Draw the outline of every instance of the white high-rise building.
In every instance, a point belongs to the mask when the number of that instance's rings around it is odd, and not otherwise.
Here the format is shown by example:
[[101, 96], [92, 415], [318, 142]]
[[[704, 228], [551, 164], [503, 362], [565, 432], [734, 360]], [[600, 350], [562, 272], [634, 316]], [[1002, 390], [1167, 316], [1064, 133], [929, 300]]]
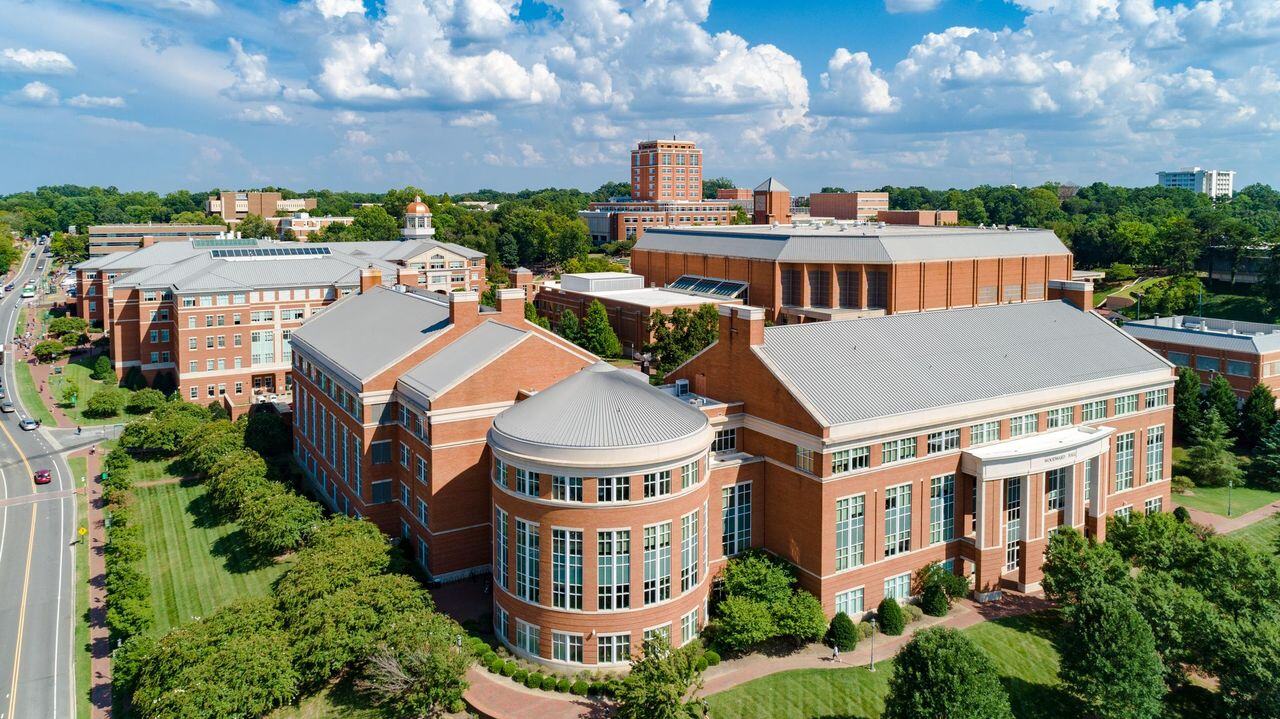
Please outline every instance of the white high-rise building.
[[1205, 194], [1215, 198], [1222, 196], [1229, 197], [1233, 194], [1233, 187], [1235, 171], [1221, 170], [1206, 170], [1199, 167], [1189, 167], [1174, 171], [1161, 171], [1157, 173], [1159, 186], [1188, 189]]

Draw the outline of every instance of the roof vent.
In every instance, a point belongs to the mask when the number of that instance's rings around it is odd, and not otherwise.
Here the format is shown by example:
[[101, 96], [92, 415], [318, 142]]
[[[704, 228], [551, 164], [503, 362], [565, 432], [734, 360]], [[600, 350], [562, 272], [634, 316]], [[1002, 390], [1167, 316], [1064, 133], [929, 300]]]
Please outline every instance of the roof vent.
[[677, 397], [683, 397], [689, 395], [689, 383], [687, 379], [678, 379], [675, 383], [675, 393]]

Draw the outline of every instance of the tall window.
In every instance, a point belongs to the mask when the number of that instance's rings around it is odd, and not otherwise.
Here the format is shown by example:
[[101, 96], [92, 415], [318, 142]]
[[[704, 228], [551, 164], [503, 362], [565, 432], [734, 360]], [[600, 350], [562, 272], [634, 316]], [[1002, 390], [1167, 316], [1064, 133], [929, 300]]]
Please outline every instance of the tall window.
[[830, 274], [826, 269], [812, 269], [808, 271], [810, 295], [810, 306], [819, 307], [831, 307]]
[[494, 507], [494, 551], [493, 574], [494, 581], [502, 588], [508, 588], [508, 536], [507, 513], [502, 509]]
[[416, 460], [416, 477], [419, 482], [427, 483], [428, 477], [428, 466], [426, 461], [420, 456], [415, 456]]
[[698, 483], [699, 469], [699, 463], [695, 461], [686, 465], [681, 469], [682, 483], [681, 482], [682, 489], [686, 489]]
[[552, 541], [553, 545], [553, 605], [559, 608], [582, 609], [582, 575], [583, 539], [581, 530], [553, 529]]
[[722, 540], [723, 552], [726, 557], [735, 555], [749, 548], [751, 540], [751, 483], [743, 483], [722, 488], [722, 503], [723, 535]]
[[932, 478], [930, 490], [930, 542], [935, 543], [949, 541], [955, 538], [955, 474], [949, 474]]
[[864, 589], [860, 587], [855, 589], [845, 591], [837, 594], [835, 600], [835, 609], [837, 613], [844, 613], [856, 621], [858, 621], [864, 611]]
[[1115, 477], [1115, 491], [1127, 490], [1132, 487], [1134, 465], [1134, 432], [1116, 435]]
[[649, 498], [670, 494], [671, 488], [671, 474], [670, 470], [662, 470], [664, 471], [644, 475], [643, 489], [644, 497]]
[[503, 461], [495, 458], [494, 462], [493, 477], [493, 481], [500, 486], [507, 487], [507, 467]]
[[1147, 428], [1146, 433], [1145, 479], [1147, 483], [1160, 481], [1163, 475], [1164, 457], [1164, 425]]
[[1038, 415], [1034, 413], [1011, 418], [1010, 423], [1010, 433], [1011, 437], [1016, 437], [1037, 432], [1038, 430]]
[[832, 474], [839, 474], [869, 468], [870, 449], [866, 446], [836, 451], [832, 455]]
[[796, 468], [806, 472], [813, 473], [813, 460], [814, 454], [812, 450], [796, 446], [795, 463]]
[[913, 458], [916, 456], [916, 437], [909, 437], [882, 443], [882, 464], [886, 464]]
[[905, 484], [885, 490], [884, 514], [885, 534], [885, 557], [892, 556], [909, 551], [911, 542], [911, 484]]
[[671, 549], [671, 522], [661, 524], [645, 527], [643, 531], [644, 551], [643, 560], [644, 580], [643, 584], [644, 602], [647, 605], [670, 599]]
[[694, 587], [699, 582], [699, 523], [698, 512], [695, 511], [681, 518], [681, 591], [685, 592]]
[[629, 501], [630, 477], [624, 476], [620, 477], [597, 477], [597, 502], [604, 503]]
[[682, 645], [690, 642], [697, 638], [698, 634], [699, 615], [699, 611], [696, 607], [681, 618], [681, 641]]
[[579, 663], [583, 662], [583, 636], [579, 634], [572, 634], [552, 631], [553, 647], [553, 659], [564, 662]]
[[535, 497], [539, 495], [539, 475], [535, 472], [517, 468], [516, 471], [516, 488], [517, 492]]
[[1022, 532], [1022, 497], [1023, 477], [1014, 477], [1005, 479], [1006, 540], [1007, 538], [1004, 572], [1008, 573], [1016, 570], [1020, 564]]
[[583, 501], [582, 484], [582, 477], [553, 476], [553, 499], [564, 501], [579, 502]]
[[516, 589], [518, 597], [534, 603], [539, 602], [539, 560], [538, 525], [516, 518], [517, 548]]
[[540, 630], [539, 626], [528, 624], [518, 619], [516, 621], [516, 641], [517, 647], [534, 656], [538, 656], [540, 649]]
[[630, 608], [630, 530], [621, 530], [604, 530], [597, 532], [598, 558], [598, 596], [597, 600], [598, 608], [604, 610]]
[[864, 564], [865, 494], [836, 500], [836, 570], [840, 571]]
[[1070, 469], [1069, 467], [1056, 468], [1045, 473], [1046, 495], [1046, 507], [1048, 511], [1062, 510], [1065, 505], [1065, 495]]
[[960, 444], [960, 429], [951, 429], [932, 433], [928, 435], [927, 445], [928, 453], [933, 454], [958, 449]]

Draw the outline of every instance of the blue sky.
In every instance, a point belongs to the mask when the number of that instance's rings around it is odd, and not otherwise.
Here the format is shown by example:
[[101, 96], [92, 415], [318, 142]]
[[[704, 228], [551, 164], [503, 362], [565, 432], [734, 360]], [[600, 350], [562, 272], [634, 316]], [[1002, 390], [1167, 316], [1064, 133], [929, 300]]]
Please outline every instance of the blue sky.
[[831, 0], [780, 3], [752, 0], [161, 0], [0, 0], [0, 136], [5, 137], [0, 193], [65, 181], [162, 190], [275, 185], [379, 190], [411, 183], [435, 192], [553, 186], [591, 187], [626, 176], [627, 150], [638, 140], [677, 133], [703, 145], [708, 176], [725, 175], [747, 186], [773, 174], [800, 193], [833, 184], [859, 189], [891, 183], [943, 187], [1057, 181], [1150, 184], [1159, 168], [1196, 164], [1239, 171], [1239, 182], [1280, 183], [1274, 160], [1280, 153], [1280, 3], [1273, 0]]

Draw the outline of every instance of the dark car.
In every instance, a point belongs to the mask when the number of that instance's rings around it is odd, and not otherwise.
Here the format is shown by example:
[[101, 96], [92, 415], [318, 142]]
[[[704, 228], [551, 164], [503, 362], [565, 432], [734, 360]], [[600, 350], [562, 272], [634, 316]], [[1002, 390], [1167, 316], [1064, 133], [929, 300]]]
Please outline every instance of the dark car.
[[37, 429], [40, 425], [40, 421], [27, 417], [20, 418], [19, 426], [22, 430], [29, 431]]
[[35, 472], [33, 479], [34, 483], [38, 485], [47, 484], [51, 483], [52, 479], [51, 472], [49, 469], [42, 469]]

